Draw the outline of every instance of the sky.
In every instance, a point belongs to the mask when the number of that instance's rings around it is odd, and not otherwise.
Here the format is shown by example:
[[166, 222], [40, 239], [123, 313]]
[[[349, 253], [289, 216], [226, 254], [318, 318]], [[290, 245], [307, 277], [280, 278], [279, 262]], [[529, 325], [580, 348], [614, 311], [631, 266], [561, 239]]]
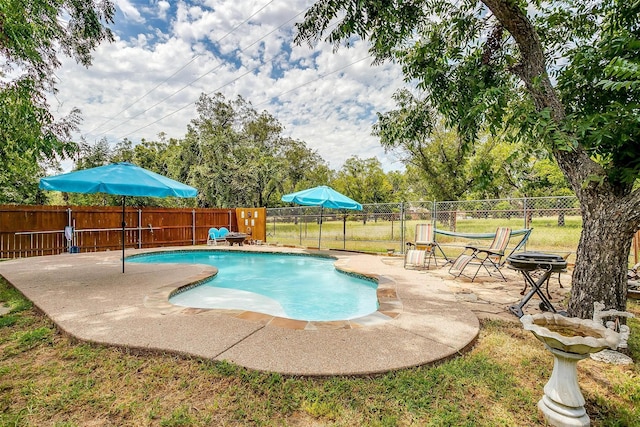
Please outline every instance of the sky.
[[402, 165], [392, 153], [385, 153], [377, 138], [371, 135], [372, 125], [377, 119], [376, 112], [385, 112], [396, 108], [391, 95], [405, 85], [400, 67], [393, 64], [373, 65], [366, 42], [356, 39], [350, 48], [335, 49], [323, 42], [313, 47], [292, 44], [295, 34], [294, 23], [302, 21], [304, 12], [313, 4], [313, 0], [224, 0], [156, 1], [113, 0], [116, 6], [115, 23], [110, 25], [117, 41], [101, 44], [94, 53], [93, 63], [88, 69], [67, 58], [56, 72], [59, 79], [58, 91], [51, 103], [56, 116], [66, 115], [74, 106], [81, 110], [83, 119], [78, 136], [83, 136], [89, 144], [106, 137], [113, 145], [125, 137], [137, 144], [141, 139], [156, 140], [162, 131], [171, 138], [183, 138], [189, 122], [196, 117], [195, 103], [203, 92], [212, 96], [219, 91], [229, 100], [241, 96], [258, 111], [266, 110], [284, 126], [283, 136], [303, 141], [329, 163], [332, 169], [339, 170], [348, 157], [357, 156], [363, 159], [377, 156], [385, 171], [403, 169]]

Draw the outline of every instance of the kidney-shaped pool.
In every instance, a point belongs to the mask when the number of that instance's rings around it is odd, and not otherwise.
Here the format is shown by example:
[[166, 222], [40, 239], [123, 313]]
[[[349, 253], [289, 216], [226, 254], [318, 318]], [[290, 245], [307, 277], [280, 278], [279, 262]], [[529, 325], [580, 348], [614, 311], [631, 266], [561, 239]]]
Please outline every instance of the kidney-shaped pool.
[[375, 312], [378, 308], [377, 283], [372, 280], [343, 273], [333, 267], [336, 259], [306, 255], [207, 250], [203, 251], [183, 251], [146, 254], [128, 258], [127, 262], [150, 263], [173, 263], [206, 264], [214, 266], [219, 270], [217, 275], [195, 287], [175, 294], [169, 300], [173, 304], [185, 307], [247, 310], [292, 319], [311, 321], [330, 321], [355, 319]]

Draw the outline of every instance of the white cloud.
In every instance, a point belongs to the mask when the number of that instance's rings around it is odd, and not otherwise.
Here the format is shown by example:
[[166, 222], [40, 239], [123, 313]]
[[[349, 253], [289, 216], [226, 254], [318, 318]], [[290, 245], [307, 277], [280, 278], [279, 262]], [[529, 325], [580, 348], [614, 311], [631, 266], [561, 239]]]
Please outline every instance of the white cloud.
[[144, 19], [141, 14], [129, 0], [114, 0], [117, 7], [124, 15], [126, 19], [136, 22], [144, 22]]
[[[195, 104], [200, 94], [222, 92], [229, 100], [241, 95], [260, 111], [267, 110], [285, 126], [285, 135], [305, 142], [309, 148], [316, 150], [335, 169], [339, 169], [346, 159], [354, 155], [364, 158], [376, 156], [387, 170], [401, 168], [393, 156], [385, 154], [377, 139], [370, 134], [376, 111], [384, 112], [395, 107], [391, 96], [403, 83], [400, 67], [389, 64], [372, 67], [366, 43], [358, 42], [350, 49], [333, 52], [332, 47], [322, 43], [314, 49], [303, 46], [291, 46], [293, 21], [273, 31], [309, 5], [311, 1], [277, 2], [242, 0], [210, 0], [196, 5], [180, 2], [172, 9], [162, 1], [157, 3], [154, 14], [166, 13], [169, 26], [153, 29], [146, 34], [136, 34], [127, 39], [118, 38], [115, 43], [102, 45], [95, 51], [93, 64], [88, 70], [67, 59], [59, 72], [59, 91], [52, 103], [62, 115], [76, 105], [82, 110], [84, 119], [81, 132], [91, 142], [105, 137], [114, 144], [124, 136], [137, 143], [142, 139], [156, 139], [158, 133], [165, 132], [169, 137], [182, 138], [188, 122], [195, 117]], [[225, 54], [234, 53], [233, 64], [220, 55], [218, 48]], [[268, 3], [265, 8], [240, 27], [233, 29]], [[124, 12], [127, 5], [134, 9], [128, 1], [122, 0], [117, 4]]]
[[157, 16], [161, 19], [166, 20], [167, 18], [167, 14], [170, 8], [170, 3], [167, 1], [162, 0], [157, 3]]

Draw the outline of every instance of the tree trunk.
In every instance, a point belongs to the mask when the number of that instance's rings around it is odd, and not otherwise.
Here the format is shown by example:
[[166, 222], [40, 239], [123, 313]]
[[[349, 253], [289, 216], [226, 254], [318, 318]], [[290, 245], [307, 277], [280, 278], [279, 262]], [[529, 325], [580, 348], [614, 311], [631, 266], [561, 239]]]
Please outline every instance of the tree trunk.
[[[560, 168], [569, 181], [580, 201], [583, 225], [572, 282], [571, 298], [569, 304], [569, 315], [582, 318], [592, 318], [594, 301], [604, 302], [606, 308], [626, 310], [626, 303], [628, 257], [632, 238], [640, 223], [638, 209], [640, 195], [631, 193], [631, 186], [618, 183], [617, 187], [607, 181], [596, 183], [588, 177], [604, 177], [605, 173], [600, 165], [593, 161], [583, 147], [578, 146], [569, 151], [555, 148], [554, 155]], [[548, 108], [553, 120], [561, 125], [565, 117], [564, 107], [547, 74], [545, 56], [537, 31], [521, 7], [521, 3], [510, 0], [481, 0], [514, 38], [520, 51], [522, 60], [511, 69], [524, 83], [535, 104], [537, 112]]]
[[616, 204], [611, 202], [611, 198], [601, 197], [593, 197], [582, 202], [583, 210], [583, 224], [572, 281], [571, 299], [568, 307], [570, 316], [585, 318], [593, 318], [594, 302], [602, 302], [607, 309], [626, 310], [628, 258], [630, 251], [633, 233], [628, 226], [628, 222], [624, 217], [624, 210], [615, 210]]

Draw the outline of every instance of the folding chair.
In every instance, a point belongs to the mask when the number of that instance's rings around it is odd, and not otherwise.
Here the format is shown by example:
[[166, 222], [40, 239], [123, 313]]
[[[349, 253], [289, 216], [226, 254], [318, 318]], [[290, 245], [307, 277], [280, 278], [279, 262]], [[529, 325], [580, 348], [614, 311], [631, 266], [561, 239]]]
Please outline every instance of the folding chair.
[[[491, 277], [495, 275], [492, 272], [497, 272], [502, 279], [506, 281], [505, 277], [500, 270], [500, 263], [510, 239], [511, 233], [511, 229], [507, 227], [499, 227], [496, 231], [495, 237], [490, 247], [485, 248], [470, 246], [465, 246], [465, 251], [456, 258], [450, 268], [448, 272], [456, 277], [464, 276], [470, 278], [472, 282], [483, 267]], [[475, 273], [471, 276], [463, 274], [466, 268], [470, 266], [477, 266]], [[466, 253], [469, 249], [471, 253]]]
[[428, 268], [427, 263], [427, 252], [424, 250], [411, 249], [406, 251], [404, 262], [404, 267], [405, 269], [409, 267], [420, 269]]
[[[406, 243], [410, 247], [415, 246], [415, 250], [410, 248], [407, 253], [411, 251], [421, 251], [425, 252], [425, 258], [426, 267], [429, 268], [432, 257], [436, 266], [438, 265], [435, 253], [436, 248], [439, 248], [444, 257], [444, 253], [434, 238], [434, 231], [433, 226], [430, 222], [425, 224], [417, 224], [416, 226], [415, 243]], [[405, 256], [405, 266], [407, 264]]]

